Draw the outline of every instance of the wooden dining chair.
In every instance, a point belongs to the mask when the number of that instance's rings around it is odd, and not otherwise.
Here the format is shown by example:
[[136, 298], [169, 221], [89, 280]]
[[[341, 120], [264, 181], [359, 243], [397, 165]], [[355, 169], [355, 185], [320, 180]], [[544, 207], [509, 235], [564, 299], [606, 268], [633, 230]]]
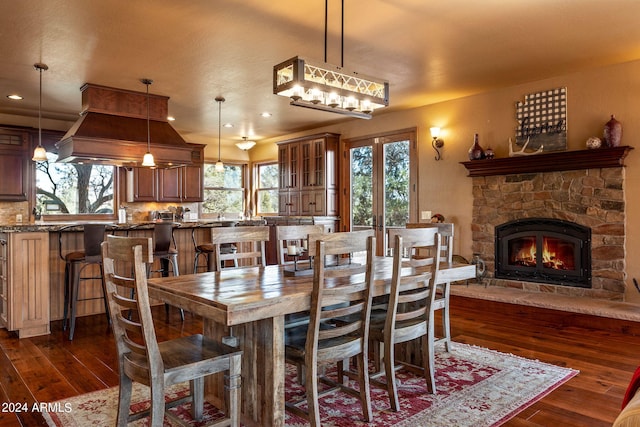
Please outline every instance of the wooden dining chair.
[[[308, 236], [323, 234], [325, 230], [324, 226], [320, 225], [282, 225], [276, 226], [275, 235], [277, 246], [277, 252], [279, 265], [287, 265], [293, 262], [287, 254], [287, 246], [291, 244], [301, 247], [307, 246], [307, 254], [308, 252]], [[309, 318], [309, 312], [302, 312], [298, 313], [293, 313], [285, 315], [285, 328], [289, 328], [294, 327], [300, 324], [308, 322]], [[311, 257], [309, 257], [309, 264], [311, 264]]]
[[[163, 426], [165, 409], [190, 401], [193, 419], [202, 420], [204, 399], [204, 376], [216, 373], [225, 373], [226, 391], [226, 417], [215, 426], [239, 426], [240, 404], [241, 351], [228, 347], [197, 334], [157, 343], [148, 295], [146, 265], [153, 262], [153, 247], [151, 238], [108, 236], [102, 247], [102, 256], [105, 273], [105, 280], [118, 356], [120, 386], [117, 422], [117, 426], [126, 426], [128, 422], [150, 415], [150, 426], [155, 427]], [[150, 387], [150, 410], [129, 415], [133, 380]], [[190, 395], [165, 404], [164, 388], [190, 380]], [[134, 278], [116, 273], [116, 267], [128, 272], [133, 259]], [[129, 268], [121, 268], [128, 263]], [[129, 316], [129, 311], [133, 311], [133, 316]]]
[[[314, 262], [314, 273], [309, 323], [288, 331], [285, 341], [285, 360], [297, 366], [304, 365], [306, 369], [305, 378], [306, 400], [284, 402], [286, 409], [295, 414], [309, 420], [312, 426], [321, 426], [318, 402], [320, 397], [339, 389], [356, 397], [360, 400], [365, 421], [372, 421], [369, 384], [367, 368], [368, 362], [368, 347], [369, 319], [371, 307], [371, 289], [373, 281], [373, 256], [375, 245], [375, 239], [369, 231], [329, 233], [326, 240], [317, 240]], [[325, 256], [349, 254], [355, 252], [366, 252], [366, 260], [362, 263], [355, 263], [334, 267], [325, 267]], [[358, 381], [358, 389], [349, 387], [343, 376], [344, 368], [343, 361], [356, 357], [356, 369]], [[329, 364], [337, 364], [337, 376], [333, 379], [321, 374], [319, 368]], [[319, 394], [318, 381], [328, 384], [332, 387]], [[299, 405], [304, 402], [308, 404], [308, 411], [303, 410]]]
[[[436, 291], [434, 303], [434, 310], [441, 312], [441, 329], [435, 342], [444, 342], [446, 351], [449, 352], [451, 339], [450, 326], [450, 294], [451, 284], [461, 278], [450, 277], [453, 272], [446, 270], [453, 265], [453, 255], [454, 223], [425, 223], [423, 224], [407, 224], [407, 229], [424, 228], [433, 228], [437, 229], [441, 237], [441, 248], [439, 252], [439, 262], [441, 265], [441, 273], [434, 284]], [[389, 233], [391, 237], [395, 233]]]
[[[236, 227], [216, 227], [211, 229], [211, 242], [214, 248], [212, 265], [216, 272], [224, 265], [227, 260], [231, 260], [235, 266], [244, 266], [248, 265], [257, 266], [266, 266], [266, 242], [269, 241], [269, 226], [238, 226]], [[238, 249], [230, 252], [222, 250], [222, 245], [234, 244]]]
[[[422, 371], [427, 383], [427, 390], [436, 393], [434, 369], [434, 308], [435, 290], [433, 283], [439, 272], [439, 264], [435, 258], [426, 257], [412, 264], [412, 268], [407, 268], [404, 263], [403, 252], [412, 250], [416, 247], [430, 248], [435, 255], [440, 249], [440, 237], [435, 228], [416, 230], [411, 233], [395, 233], [393, 237], [394, 246], [392, 278], [387, 310], [373, 311], [371, 318], [370, 339], [377, 347], [377, 354], [383, 354], [384, 371], [376, 373], [371, 378], [372, 384], [387, 388], [391, 407], [395, 412], [400, 410], [395, 373], [402, 365], [396, 363], [395, 350], [397, 344], [420, 339], [419, 353], [422, 360]], [[377, 379], [384, 372], [386, 382], [381, 382]]]

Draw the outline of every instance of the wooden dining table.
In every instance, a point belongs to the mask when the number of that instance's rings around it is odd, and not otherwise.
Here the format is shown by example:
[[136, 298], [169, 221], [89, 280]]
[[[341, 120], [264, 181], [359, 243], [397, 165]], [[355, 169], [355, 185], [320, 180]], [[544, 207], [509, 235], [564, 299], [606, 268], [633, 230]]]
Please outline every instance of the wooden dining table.
[[[247, 426], [285, 426], [285, 315], [309, 310], [313, 280], [313, 274], [287, 275], [283, 266], [271, 265], [264, 267], [247, 267], [195, 274], [148, 279], [149, 296], [203, 317], [203, 335], [229, 342], [235, 340], [243, 351], [242, 362], [242, 423]], [[375, 257], [373, 297], [389, 294], [392, 269], [392, 257]], [[210, 378], [207, 384], [207, 399], [218, 407], [225, 407], [221, 399], [224, 382], [222, 378]], [[452, 269], [454, 280], [475, 277], [475, 265], [458, 264], [446, 267]], [[363, 280], [356, 275], [351, 280]]]

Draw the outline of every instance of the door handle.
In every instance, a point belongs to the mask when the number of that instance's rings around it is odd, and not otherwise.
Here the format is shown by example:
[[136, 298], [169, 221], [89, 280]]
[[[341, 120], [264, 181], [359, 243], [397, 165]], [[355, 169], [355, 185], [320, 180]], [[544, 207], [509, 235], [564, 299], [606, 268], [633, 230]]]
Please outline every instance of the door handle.
[[382, 231], [383, 229], [383, 224], [382, 215], [380, 215], [379, 218], [378, 223], [378, 227], [379, 231]]

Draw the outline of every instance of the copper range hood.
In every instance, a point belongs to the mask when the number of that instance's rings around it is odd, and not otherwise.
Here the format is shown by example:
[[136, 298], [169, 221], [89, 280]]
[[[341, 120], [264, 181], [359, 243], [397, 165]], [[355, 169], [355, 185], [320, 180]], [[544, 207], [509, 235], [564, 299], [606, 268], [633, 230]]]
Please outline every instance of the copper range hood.
[[130, 167], [141, 166], [143, 157], [147, 150], [147, 102], [149, 102], [149, 111], [150, 147], [158, 168], [170, 168], [203, 163], [204, 145], [187, 143], [167, 121], [168, 111], [168, 97], [150, 94], [148, 99], [146, 93], [113, 88], [87, 83], [81, 87], [82, 97], [82, 112], [80, 118], [56, 145], [58, 152], [57, 162], [66, 163], [82, 163], [101, 164]]

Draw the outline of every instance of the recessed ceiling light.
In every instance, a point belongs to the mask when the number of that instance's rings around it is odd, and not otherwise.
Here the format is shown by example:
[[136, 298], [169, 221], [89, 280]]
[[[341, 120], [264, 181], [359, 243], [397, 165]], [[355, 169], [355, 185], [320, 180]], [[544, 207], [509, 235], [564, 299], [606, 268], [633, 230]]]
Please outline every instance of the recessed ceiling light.
[[223, 127], [228, 128], [232, 128], [233, 126], [233, 124], [229, 123], [225, 123], [223, 126]]
[[265, 112], [261, 113], [261, 116], [264, 118], [268, 118], [272, 116], [272, 114], [268, 112]]
[[22, 96], [15, 94], [9, 94], [11, 95], [7, 95], [7, 99], [8, 98], [12, 100], [22, 100], [23, 98]]
[[168, 116], [167, 119], [169, 121], [174, 121], [176, 120], [175, 117], [171, 116]]

